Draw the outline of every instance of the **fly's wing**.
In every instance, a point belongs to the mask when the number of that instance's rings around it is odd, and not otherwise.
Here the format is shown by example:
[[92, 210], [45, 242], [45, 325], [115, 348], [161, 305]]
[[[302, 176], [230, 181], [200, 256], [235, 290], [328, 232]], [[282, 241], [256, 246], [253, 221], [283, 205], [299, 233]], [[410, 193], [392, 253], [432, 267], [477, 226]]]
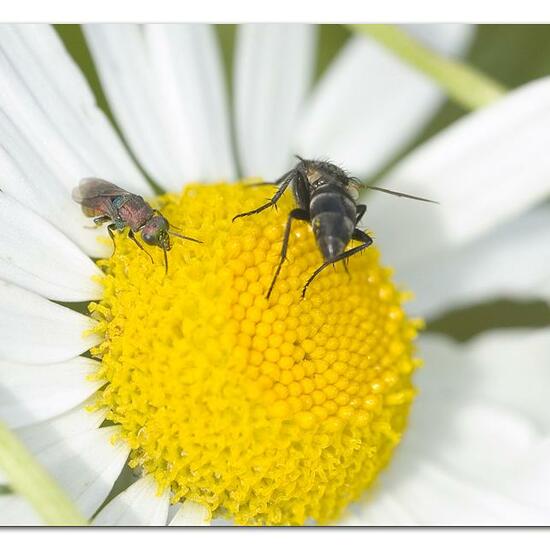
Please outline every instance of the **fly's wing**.
[[107, 215], [114, 220], [117, 216], [117, 212], [112, 203], [112, 198], [120, 196], [130, 196], [131, 193], [105, 180], [94, 178], [86, 178], [81, 180], [78, 186], [72, 191], [72, 197], [77, 203], [81, 204], [83, 213], [88, 217], [92, 217], [100, 215]]
[[378, 187], [370, 185], [366, 185], [367, 188], [379, 191], [399, 197], [404, 198], [435, 204], [440, 204], [437, 201], [413, 195], [408, 194], [393, 190], [385, 188]]
[[97, 178], [85, 178], [80, 181], [79, 186], [73, 189], [72, 196], [73, 200], [80, 204], [85, 204], [85, 202], [94, 199], [104, 197], [126, 196], [132, 194], [108, 181]]
[[353, 178], [349, 178], [350, 184], [358, 189], [370, 189], [393, 195], [398, 197], [405, 198], [435, 204], [440, 204], [439, 202], [426, 198], [408, 194], [398, 191], [390, 189], [384, 188], [379, 187], [368, 184], [362, 183], [359, 179]]

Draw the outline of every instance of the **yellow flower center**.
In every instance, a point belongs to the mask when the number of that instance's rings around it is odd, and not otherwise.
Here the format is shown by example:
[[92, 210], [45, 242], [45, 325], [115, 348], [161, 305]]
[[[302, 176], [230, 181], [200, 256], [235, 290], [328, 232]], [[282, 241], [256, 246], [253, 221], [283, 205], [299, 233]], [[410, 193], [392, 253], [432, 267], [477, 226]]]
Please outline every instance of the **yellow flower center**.
[[349, 277], [342, 264], [325, 270], [311, 285], [304, 300], [300, 299], [303, 285], [322, 261], [309, 224], [296, 221], [289, 245], [289, 253], [269, 302], [265, 296], [280, 256], [284, 225], [293, 202], [290, 192], [280, 201], [279, 208], [231, 222], [233, 216], [265, 202], [266, 188], [222, 184], [210, 186], [191, 185], [180, 194], [163, 195], [157, 202], [165, 217], [187, 235], [205, 241], [202, 245], [174, 238], [166, 277], [160, 248], [147, 247], [155, 264], [124, 235], [117, 236], [117, 250], [112, 258], [99, 262], [105, 272], [103, 300], [90, 306], [104, 341], [92, 352], [102, 360], [97, 376], [107, 382], [96, 403], [108, 410], [108, 419], [120, 425], [122, 438], [132, 447], [130, 466], [139, 467], [156, 478], [160, 491], [170, 488], [174, 502], [188, 499], [206, 505], [214, 515], [229, 517], [241, 524], [297, 524], [332, 521], [369, 486], [388, 461], [404, 429], [413, 394], [410, 375], [419, 362], [413, 358], [413, 341], [420, 323], [407, 319], [401, 307], [404, 295], [391, 283], [389, 270], [379, 265], [379, 254], [374, 246], [349, 260]]

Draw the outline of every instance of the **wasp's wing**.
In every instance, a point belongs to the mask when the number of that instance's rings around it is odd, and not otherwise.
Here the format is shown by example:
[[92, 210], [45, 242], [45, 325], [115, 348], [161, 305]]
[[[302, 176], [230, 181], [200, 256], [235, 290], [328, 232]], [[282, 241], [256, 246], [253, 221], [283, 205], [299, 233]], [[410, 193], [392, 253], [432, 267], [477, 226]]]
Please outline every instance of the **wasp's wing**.
[[85, 201], [102, 197], [109, 197], [131, 195], [131, 193], [105, 180], [97, 178], [83, 178], [78, 185], [72, 192], [72, 197], [77, 203], [81, 204]]

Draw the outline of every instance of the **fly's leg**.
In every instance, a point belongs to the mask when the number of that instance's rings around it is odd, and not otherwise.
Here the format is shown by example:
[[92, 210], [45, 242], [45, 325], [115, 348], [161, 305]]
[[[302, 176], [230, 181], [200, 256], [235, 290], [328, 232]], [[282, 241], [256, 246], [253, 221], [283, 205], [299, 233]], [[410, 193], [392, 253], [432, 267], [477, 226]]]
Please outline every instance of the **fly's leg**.
[[[356, 226], [362, 218], [366, 212], [367, 208], [367, 206], [362, 204], [358, 204], [356, 208]], [[350, 280], [351, 278], [351, 274], [350, 274], [348, 266], [349, 262], [349, 256], [345, 258], [344, 257], [343, 262], [344, 268], [349, 278]]]
[[350, 258], [345, 258], [342, 263], [343, 263], [344, 268], [349, 279], [351, 280], [351, 275], [348, 267], [349, 259]]
[[362, 204], [358, 204], [356, 208], [357, 215], [356, 220], [356, 226], [362, 218], [366, 212], [367, 208], [367, 206]]
[[326, 267], [339, 261], [345, 260], [365, 249], [373, 243], [373, 241], [371, 237], [362, 231], [356, 228], [352, 235], [352, 239], [361, 242], [362, 244], [342, 253], [332, 260], [324, 263], [314, 272], [305, 285], [302, 291], [302, 299], [304, 298], [308, 287], [313, 281]]
[[292, 170], [281, 177], [275, 184], [280, 186], [274, 195], [268, 202], [257, 208], [253, 210], [247, 212], [241, 213], [233, 217], [233, 222], [238, 218], [247, 216], [259, 213], [268, 208], [272, 206], [276, 206], [276, 204], [295, 177], [295, 172], [296, 171]]
[[280, 185], [275, 181], [259, 181], [255, 183], [245, 183], [244, 186], [247, 187], [273, 187], [277, 185]]
[[267, 299], [269, 299], [286, 257], [290, 235], [292, 220], [298, 220], [309, 221], [309, 214], [305, 210], [299, 209], [293, 209], [289, 214], [285, 229], [281, 251], [280, 260], [270, 286], [266, 296]]
[[153, 259], [149, 252], [142, 246], [136, 238], [135, 235], [131, 229], [130, 229], [128, 233], [129, 238], [144, 252], [148, 255], [152, 262], [153, 263], [154, 263]]
[[[367, 206], [362, 204], [358, 204], [356, 208], [356, 226], [363, 217], [367, 210]], [[348, 268], [349, 261], [349, 257], [348, 257], [343, 260], [344, 268], [350, 280], [351, 280], [351, 275]]]

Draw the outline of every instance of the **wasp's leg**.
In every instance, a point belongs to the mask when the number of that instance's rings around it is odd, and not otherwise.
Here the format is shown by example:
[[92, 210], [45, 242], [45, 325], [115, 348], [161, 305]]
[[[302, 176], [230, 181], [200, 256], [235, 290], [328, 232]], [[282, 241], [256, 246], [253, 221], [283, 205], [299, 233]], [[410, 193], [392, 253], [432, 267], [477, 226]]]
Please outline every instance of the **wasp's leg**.
[[309, 221], [309, 214], [305, 210], [299, 209], [295, 209], [290, 212], [288, 217], [282, 244], [280, 260], [266, 296], [267, 299], [269, 299], [286, 257], [290, 235], [292, 220], [298, 220]]
[[148, 251], [142, 246], [136, 238], [135, 235], [131, 229], [130, 229], [128, 233], [129, 238], [144, 252], [148, 255], [152, 262], [153, 264], [154, 262], [154, 261], [152, 257]]
[[116, 243], [113, 231], [113, 229], [116, 229], [116, 224], [114, 223], [112, 223], [107, 226], [107, 228], [108, 232], [113, 243], [113, 256], [116, 251]]
[[295, 170], [290, 171], [276, 181], [275, 184], [280, 186], [272, 198], [266, 203], [256, 209], [247, 212], [241, 213], [233, 217], [233, 221], [239, 218], [259, 213], [268, 208], [272, 206], [276, 206], [276, 204], [295, 177]]
[[304, 298], [308, 287], [312, 282], [326, 267], [339, 261], [345, 260], [365, 249], [373, 243], [373, 239], [368, 235], [362, 231], [356, 228], [352, 235], [352, 239], [363, 243], [349, 250], [344, 252], [332, 260], [324, 263], [315, 271], [304, 286], [302, 293], [302, 299]]
[[106, 215], [102, 215], [102, 216], [95, 217], [93, 220], [94, 224], [94, 226], [84, 226], [84, 228], [89, 229], [96, 229], [104, 223], [111, 220], [110, 216]]
[[356, 220], [356, 224], [360, 221], [366, 212], [367, 208], [367, 206], [362, 204], [358, 204], [356, 208], [357, 214]]
[[102, 215], [94, 218], [93, 221], [96, 226], [100, 226], [104, 223], [111, 220], [110, 216], [106, 215]]

